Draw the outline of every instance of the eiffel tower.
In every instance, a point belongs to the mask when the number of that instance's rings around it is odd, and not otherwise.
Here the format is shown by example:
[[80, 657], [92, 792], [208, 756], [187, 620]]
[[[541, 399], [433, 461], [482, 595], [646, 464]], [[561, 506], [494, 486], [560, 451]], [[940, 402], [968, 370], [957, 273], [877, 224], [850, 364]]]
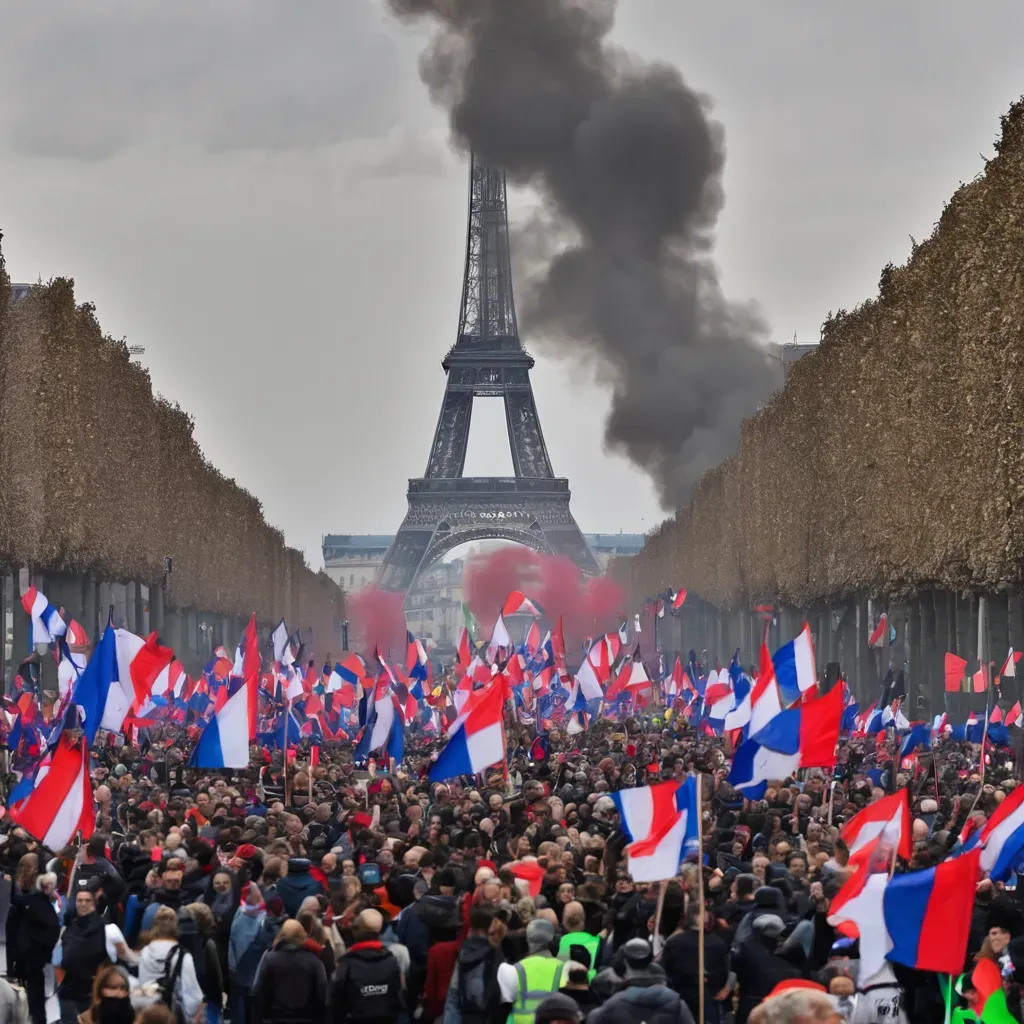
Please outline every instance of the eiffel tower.
[[[408, 590], [422, 572], [456, 546], [469, 541], [499, 539], [521, 543], [537, 551], [570, 557], [587, 576], [600, 572], [595, 557], [570, 512], [568, 479], [554, 476], [541, 429], [529, 375], [535, 361], [520, 341], [514, 307], [509, 247], [505, 173], [472, 156], [470, 172], [469, 223], [463, 287], [457, 339], [441, 363], [447, 375], [446, 389], [424, 477], [408, 480], [408, 512], [381, 565], [378, 582], [388, 590]], [[463, 477], [473, 404], [475, 397], [503, 397], [514, 477]]]

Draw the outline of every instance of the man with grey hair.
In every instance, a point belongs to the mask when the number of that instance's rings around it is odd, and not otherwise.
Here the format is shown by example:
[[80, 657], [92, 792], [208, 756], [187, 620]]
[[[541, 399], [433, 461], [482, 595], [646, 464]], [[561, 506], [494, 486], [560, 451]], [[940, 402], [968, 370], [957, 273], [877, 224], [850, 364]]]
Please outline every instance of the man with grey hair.
[[767, 999], [752, 1011], [748, 1019], [749, 1024], [843, 1024], [843, 1018], [824, 992], [807, 988], [792, 988]]
[[533, 1024], [536, 1009], [546, 997], [560, 989], [564, 964], [553, 956], [551, 949], [555, 934], [554, 926], [547, 920], [536, 918], [526, 927], [527, 956], [515, 964], [504, 963], [498, 969], [497, 977], [502, 1003], [511, 1004], [509, 1024]]

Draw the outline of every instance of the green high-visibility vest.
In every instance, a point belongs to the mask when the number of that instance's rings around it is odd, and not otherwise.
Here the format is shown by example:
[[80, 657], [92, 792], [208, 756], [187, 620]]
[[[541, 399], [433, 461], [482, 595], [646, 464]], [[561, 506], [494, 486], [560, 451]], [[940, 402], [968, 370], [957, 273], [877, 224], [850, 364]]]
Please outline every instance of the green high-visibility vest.
[[535, 954], [525, 958], [514, 965], [518, 976], [517, 997], [506, 1024], [533, 1024], [537, 1008], [544, 999], [559, 990], [564, 963], [548, 954]]
[[601, 938], [586, 932], [573, 932], [565, 935], [561, 938], [558, 950], [558, 958], [564, 961], [570, 960], [570, 950], [573, 945], [583, 946], [588, 952], [590, 957], [589, 979], [593, 980], [596, 974], [598, 953], [601, 943]]

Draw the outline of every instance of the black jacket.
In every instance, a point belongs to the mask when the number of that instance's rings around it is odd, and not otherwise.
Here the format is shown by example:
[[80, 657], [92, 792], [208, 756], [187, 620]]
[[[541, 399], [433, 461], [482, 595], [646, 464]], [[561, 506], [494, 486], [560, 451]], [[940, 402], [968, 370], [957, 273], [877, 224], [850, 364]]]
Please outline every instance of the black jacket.
[[331, 987], [329, 1013], [330, 1024], [346, 1024], [359, 1021], [363, 1024], [393, 1024], [402, 1008], [401, 985], [401, 972], [396, 958], [378, 941], [356, 942], [339, 961]]
[[439, 941], [445, 941], [455, 938], [461, 926], [456, 897], [428, 893], [402, 913], [397, 922], [396, 931], [398, 939], [409, 951], [413, 971], [425, 977], [430, 946]]
[[753, 1008], [763, 1000], [779, 982], [801, 977], [801, 971], [774, 953], [758, 934], [753, 934], [734, 947], [732, 955], [732, 968], [735, 973], [739, 990], [737, 1021], [742, 1024]]
[[327, 996], [327, 979], [323, 964], [315, 953], [289, 942], [284, 942], [266, 954], [260, 966], [252, 994], [255, 1019], [276, 1024], [321, 1024], [325, 1020]]
[[8, 961], [8, 973], [14, 977], [25, 977], [26, 973], [35, 973], [51, 960], [53, 950], [60, 933], [60, 923], [56, 912], [46, 895], [41, 890], [31, 890], [27, 892], [13, 892], [6, 923], [6, 945]]
[[71, 1000], [83, 1010], [91, 1003], [92, 983], [99, 966], [107, 959], [104, 921], [96, 911], [83, 918], [76, 914], [70, 918], [61, 937], [62, 948], [61, 965], [64, 975], [57, 992], [61, 998]]
[[679, 995], [663, 983], [648, 984], [646, 979], [627, 979], [625, 988], [607, 1000], [604, 1005], [588, 1014], [587, 1024], [694, 1024], [694, 1019], [690, 1011]]
[[[669, 986], [681, 996], [693, 1014], [699, 1013], [698, 931], [690, 930], [674, 934], [667, 940], [662, 955], [662, 965], [667, 977]], [[726, 984], [729, 976], [729, 962], [728, 949], [720, 936], [713, 934], [704, 934], [705, 1001], [709, 1003]]]

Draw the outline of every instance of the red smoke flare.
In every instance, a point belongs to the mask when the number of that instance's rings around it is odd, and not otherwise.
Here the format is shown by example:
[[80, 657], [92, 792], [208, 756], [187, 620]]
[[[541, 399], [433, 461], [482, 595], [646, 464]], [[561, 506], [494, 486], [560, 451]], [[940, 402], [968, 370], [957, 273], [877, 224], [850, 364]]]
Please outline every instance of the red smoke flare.
[[405, 593], [384, 590], [374, 584], [364, 588], [350, 596], [346, 602], [352, 629], [351, 645], [353, 650], [361, 651], [368, 660], [372, 658], [375, 646], [379, 646], [381, 653], [391, 660], [397, 659], [404, 662], [406, 647], [406, 623], [403, 607]]
[[545, 610], [545, 627], [550, 628], [562, 616], [568, 661], [574, 665], [582, 655], [581, 647], [584, 637], [593, 637], [618, 627], [625, 606], [622, 591], [612, 578], [604, 576], [584, 581], [576, 564], [566, 557], [542, 555], [522, 546], [508, 545], [487, 554], [470, 556], [465, 567], [463, 581], [465, 599], [480, 626], [483, 636], [488, 636], [504, 602], [512, 590], [520, 590], [528, 597], [537, 601]]

